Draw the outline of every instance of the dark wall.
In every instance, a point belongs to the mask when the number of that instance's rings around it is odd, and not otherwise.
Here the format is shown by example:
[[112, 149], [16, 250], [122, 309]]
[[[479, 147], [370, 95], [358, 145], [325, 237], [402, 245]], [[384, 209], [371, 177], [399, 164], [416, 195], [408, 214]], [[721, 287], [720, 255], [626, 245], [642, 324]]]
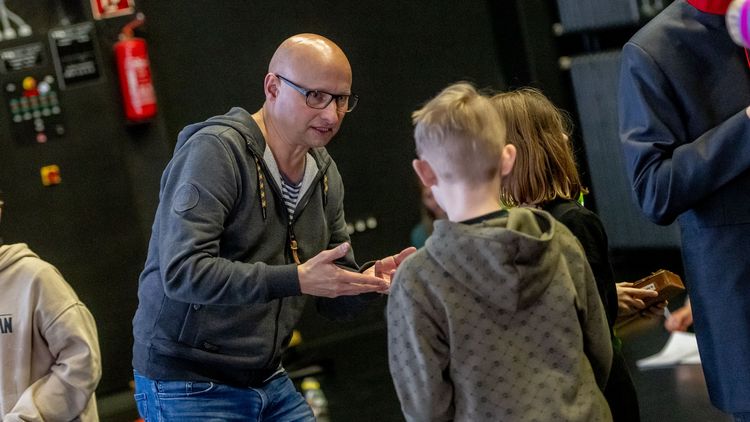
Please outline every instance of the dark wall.
[[[6, 102], [7, 93], [2, 91], [3, 103], [0, 107], [0, 188], [5, 192], [6, 206], [0, 226], [0, 233], [6, 243], [26, 242], [40, 256], [57, 267], [90, 309], [97, 323], [103, 359], [103, 377], [98, 390], [100, 395], [127, 389], [132, 373], [130, 358], [132, 345], [131, 322], [137, 303], [136, 292], [138, 275], [143, 265], [153, 214], [158, 197], [158, 181], [169, 151], [164, 126], [159, 119], [139, 126], [125, 125], [111, 50], [121, 26], [132, 17], [122, 17], [95, 23], [95, 44], [101, 75], [97, 79], [59, 91], [65, 134], [62, 138], [51, 137], [44, 145], [29, 139], [19, 139], [11, 134], [11, 117]], [[0, 50], [39, 41], [44, 47], [42, 65], [15, 72], [0, 72], [2, 86], [27, 74], [53, 72], [47, 35], [50, 28], [59, 27], [65, 20], [73, 24], [91, 20], [89, 2], [12, 1], [5, 4], [32, 25], [34, 33], [31, 37], [0, 42]], [[41, 184], [40, 167], [51, 164], [59, 165], [62, 181], [61, 185], [45, 187]]]
[[[407, 245], [409, 231], [419, 218], [419, 193], [409, 162], [414, 158], [410, 113], [452, 81], [465, 80], [493, 89], [530, 84], [541, 87], [556, 103], [576, 114], [569, 76], [557, 66], [560, 55], [586, 52], [617, 36], [553, 35], [551, 26], [557, 19], [554, 4], [546, 0], [484, 1], [417, 0], [399, 3], [379, 0], [343, 1], [170, 1], [137, 0], [137, 7], [146, 14], [147, 25], [137, 32], [148, 40], [160, 112], [158, 118], [146, 125], [128, 126], [124, 121], [111, 50], [120, 28], [132, 15], [95, 22], [102, 78], [61, 92], [67, 131], [65, 137], [43, 145], [15, 141], [11, 136], [8, 107], [0, 106], [0, 188], [6, 192], [6, 209], [0, 231], [6, 242], [26, 242], [42, 256], [57, 266], [92, 310], [97, 321], [104, 358], [104, 374], [99, 395], [125, 389], [130, 378], [131, 321], [137, 302], [136, 291], [158, 195], [158, 180], [179, 131], [185, 125], [226, 111], [233, 106], [242, 106], [253, 113], [263, 102], [262, 83], [271, 56], [280, 41], [298, 32], [317, 32], [334, 40], [347, 52], [354, 71], [354, 90], [362, 99], [329, 147], [347, 186], [346, 207], [349, 221], [375, 216], [378, 227], [352, 236], [360, 262], [390, 254]], [[34, 26], [36, 40], [47, 44], [46, 31], [67, 19], [73, 23], [91, 20], [89, 1], [33, 0], [5, 2]], [[305, 322], [309, 336], [323, 344], [329, 334], [368, 330], [359, 321], [347, 326]], [[61, 168], [63, 183], [55, 187], [42, 187], [39, 178], [40, 166], [57, 163]], [[381, 309], [374, 307], [367, 322], [382, 320]], [[0, 41], [0, 49], [30, 41]], [[19, 75], [2, 74], [3, 81]]]
[[491, 27], [492, 18], [485, 1], [452, 2], [444, 0], [400, 2], [366, 0], [353, 2], [321, 1], [301, 2], [256, 1], [252, 2], [234, 0], [218, 2], [199, 1], [181, 2], [178, 11], [172, 2], [146, 1], [141, 3], [149, 21], [148, 34], [159, 96], [168, 100], [163, 110], [171, 141], [184, 125], [227, 111], [232, 106], [242, 106], [254, 113], [263, 102], [262, 84], [268, 62], [279, 43], [295, 33], [312, 32], [323, 34], [338, 43], [348, 55], [353, 68], [353, 91], [361, 96], [356, 111], [347, 116], [340, 133], [328, 147], [343, 174], [346, 189], [346, 210], [349, 221], [374, 215], [380, 224], [376, 229], [354, 234], [353, 241], [358, 259], [362, 261], [379, 257], [407, 246], [409, 229], [418, 219], [418, 191], [410, 162], [414, 156], [410, 113], [449, 83], [459, 80], [470, 80], [482, 87], [503, 88], [503, 83]]
[[[666, 257], [661, 264], [658, 258], [652, 261], [654, 269], [672, 264], [670, 257], [679, 246], [679, 235], [676, 225], [661, 227], [649, 222], [637, 207], [626, 175], [617, 126], [617, 82], [619, 70], [619, 52], [625, 42], [649, 19], [671, 1], [640, 8], [636, 0], [604, 0], [600, 1], [566, 0], [514, 0], [492, 3], [496, 18], [494, 27], [500, 44], [503, 71], [511, 87], [529, 85], [539, 87], [555, 104], [568, 112], [574, 123], [573, 145], [581, 174], [590, 192], [586, 197], [586, 206], [598, 213], [608, 233], [610, 248], [618, 261], [631, 262], [645, 248], [652, 249], [653, 255]], [[587, 13], [579, 13], [585, 5]]]
[[[420, 200], [418, 187], [410, 162], [415, 157], [410, 113], [451, 82], [468, 79], [481, 87], [504, 88], [492, 25], [493, 18], [486, 1], [455, 2], [440, 0], [397, 2], [367, 0], [352, 2], [316, 1], [309, 2], [235, 1], [217, 3], [203, 1], [182, 3], [178, 14], [171, 2], [141, 2], [150, 24], [147, 28], [159, 96], [169, 101], [164, 107], [164, 115], [171, 142], [184, 125], [227, 111], [231, 106], [241, 106], [254, 113], [264, 100], [262, 84], [270, 58], [281, 41], [296, 33], [309, 32], [319, 33], [337, 42], [347, 54], [353, 69], [353, 90], [361, 97], [357, 109], [347, 116], [340, 132], [328, 147], [343, 176], [346, 189], [345, 205], [347, 220], [352, 222], [370, 217], [377, 218], [378, 228], [352, 234], [352, 240], [358, 260], [363, 262], [394, 253], [408, 245], [410, 229], [419, 219]], [[371, 307], [368, 313], [349, 324], [333, 323], [321, 319], [309, 306], [300, 326], [306, 344], [312, 347], [351, 338], [383, 324], [383, 300]]]
[[[262, 82], [270, 58], [280, 41], [298, 32], [318, 32], [336, 41], [347, 52], [354, 71], [354, 90], [362, 99], [329, 148], [344, 178], [347, 189], [346, 204], [348, 221], [375, 216], [379, 227], [352, 236], [359, 261], [381, 257], [407, 246], [409, 230], [419, 219], [419, 193], [409, 162], [414, 158], [410, 113], [452, 81], [469, 80], [481, 87], [504, 88], [487, 2], [416, 1], [395, 3], [369, 0], [353, 2], [202, 1], [172, 2], [142, 0], [135, 3], [146, 15], [147, 25], [136, 32], [148, 40], [160, 112], [156, 120], [142, 126], [125, 125], [111, 50], [120, 29], [133, 15], [94, 22], [101, 78], [60, 92], [66, 136], [43, 144], [14, 140], [10, 130], [10, 114], [6, 106], [0, 106], [0, 188], [6, 192], [6, 206], [0, 231], [6, 243], [26, 242], [41, 256], [58, 267], [96, 317], [103, 355], [104, 375], [98, 392], [100, 396], [126, 389], [131, 376], [131, 321], [137, 302], [137, 279], [143, 265], [154, 211], [158, 198], [158, 181], [180, 128], [239, 105], [253, 112], [263, 103]], [[75, 23], [92, 20], [89, 1], [40, 0], [5, 3], [35, 27], [33, 41], [42, 43], [49, 60], [47, 31], [66, 22]], [[53, 187], [42, 187], [38, 170], [46, 164], [59, 164], [63, 183]], [[308, 338], [357, 327], [355, 326], [309, 325]], [[31, 38], [0, 42], [0, 50], [30, 42]], [[383, 319], [378, 307], [374, 307], [368, 321]], [[3, 81], [19, 77], [21, 72], [0, 75]]]

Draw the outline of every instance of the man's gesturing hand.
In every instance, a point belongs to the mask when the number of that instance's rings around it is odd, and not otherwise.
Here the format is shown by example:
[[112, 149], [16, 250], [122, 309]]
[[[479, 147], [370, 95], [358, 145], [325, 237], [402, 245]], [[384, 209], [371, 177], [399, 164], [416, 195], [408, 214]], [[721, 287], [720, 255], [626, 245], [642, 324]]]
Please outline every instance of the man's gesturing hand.
[[334, 261], [345, 256], [351, 247], [348, 243], [343, 243], [335, 248], [321, 252], [306, 262], [298, 266], [298, 274], [301, 292], [305, 294], [332, 298], [342, 296], [354, 295], [371, 292], [386, 292], [390, 286], [387, 281], [369, 274], [362, 274], [345, 270], [335, 265]]

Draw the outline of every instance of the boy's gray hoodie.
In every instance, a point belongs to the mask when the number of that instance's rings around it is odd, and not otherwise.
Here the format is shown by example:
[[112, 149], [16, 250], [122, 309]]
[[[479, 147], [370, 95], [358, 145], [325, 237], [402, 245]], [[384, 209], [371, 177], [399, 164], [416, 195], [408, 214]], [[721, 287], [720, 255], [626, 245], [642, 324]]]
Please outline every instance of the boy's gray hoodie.
[[[139, 281], [139, 305], [133, 322], [135, 338], [133, 364], [136, 371], [152, 379], [205, 380], [240, 386], [256, 385], [279, 368], [280, 354], [300, 316], [304, 303], [290, 245], [295, 240], [302, 263], [321, 251], [349, 241], [344, 218], [342, 181], [335, 164], [323, 147], [310, 150], [303, 184], [310, 187], [301, 196], [292, 221], [284, 205], [274, 174], [275, 163], [260, 130], [248, 112], [234, 107], [227, 113], [187, 127], [180, 133], [173, 157], [162, 174], [159, 206], [155, 216], [146, 264]], [[363, 296], [318, 300], [318, 311], [330, 318], [348, 318], [358, 311], [366, 300]], [[351, 253], [338, 264], [353, 270], [358, 268]]]
[[612, 349], [607, 322], [593, 276], [580, 245], [573, 235], [546, 212], [519, 208], [510, 210], [506, 216], [471, 225], [439, 220], [425, 246], [402, 263], [395, 277], [388, 303], [388, 327], [390, 368], [405, 416], [410, 421], [611, 421], [609, 409], [601, 391], [606, 383], [612, 358]]

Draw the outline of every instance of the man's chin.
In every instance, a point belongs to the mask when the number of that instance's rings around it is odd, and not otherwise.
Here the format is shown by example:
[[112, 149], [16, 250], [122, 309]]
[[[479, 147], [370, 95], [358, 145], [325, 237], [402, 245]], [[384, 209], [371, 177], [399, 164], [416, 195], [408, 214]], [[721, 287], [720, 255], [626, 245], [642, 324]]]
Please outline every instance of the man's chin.
[[335, 132], [324, 133], [324, 134], [313, 130], [314, 133], [307, 137], [307, 142], [308, 146], [313, 147], [323, 147], [327, 145], [331, 141], [335, 134]]

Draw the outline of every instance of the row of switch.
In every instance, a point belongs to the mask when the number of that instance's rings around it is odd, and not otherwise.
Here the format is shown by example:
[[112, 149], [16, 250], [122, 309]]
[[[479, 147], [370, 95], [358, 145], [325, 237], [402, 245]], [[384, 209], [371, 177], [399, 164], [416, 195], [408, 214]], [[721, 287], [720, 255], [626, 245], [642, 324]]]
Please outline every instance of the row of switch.
[[[45, 118], [54, 118], [62, 113], [57, 92], [53, 88], [55, 81], [55, 77], [49, 74], [38, 80], [31, 76], [24, 77], [20, 83], [9, 82], [5, 86], [5, 90], [11, 97], [8, 103], [11, 113], [13, 122], [18, 124], [33, 121], [34, 139], [37, 143], [46, 143], [48, 139], [48, 129], [52, 129], [52, 134], [62, 137], [65, 133], [65, 126], [56, 119], [51, 122]], [[27, 137], [25, 126], [17, 126], [18, 130], [17, 136]]]
[[[29, 75], [21, 81], [20, 88], [16, 83], [10, 82], [5, 85], [5, 91], [11, 98], [8, 103], [12, 116], [13, 123], [21, 123], [33, 120], [35, 142], [43, 144], [48, 141], [47, 129], [50, 125], [53, 133], [59, 137], [65, 135], [65, 127], [59, 120], [45, 121], [45, 117], [52, 117], [62, 114], [57, 93], [52, 89], [56, 79], [51, 75], [46, 75], [39, 81]], [[45, 166], [40, 169], [41, 182], [45, 186], [53, 186], [61, 183], [60, 168], [55, 164]], [[20, 131], [23, 127], [25, 132], [25, 125], [14, 126]]]
[[[35, 78], [28, 76], [23, 79], [21, 84], [23, 91], [21, 96], [16, 98], [12, 98], [9, 103], [13, 121], [19, 123], [33, 119], [37, 119], [53, 115], [57, 115], [61, 113], [58, 97], [56, 92], [52, 90], [52, 85], [55, 81], [54, 77], [50, 75], [46, 75], [41, 82], [37, 82]], [[18, 87], [13, 83], [8, 83], [5, 88], [6, 92], [13, 94], [18, 91]]]

